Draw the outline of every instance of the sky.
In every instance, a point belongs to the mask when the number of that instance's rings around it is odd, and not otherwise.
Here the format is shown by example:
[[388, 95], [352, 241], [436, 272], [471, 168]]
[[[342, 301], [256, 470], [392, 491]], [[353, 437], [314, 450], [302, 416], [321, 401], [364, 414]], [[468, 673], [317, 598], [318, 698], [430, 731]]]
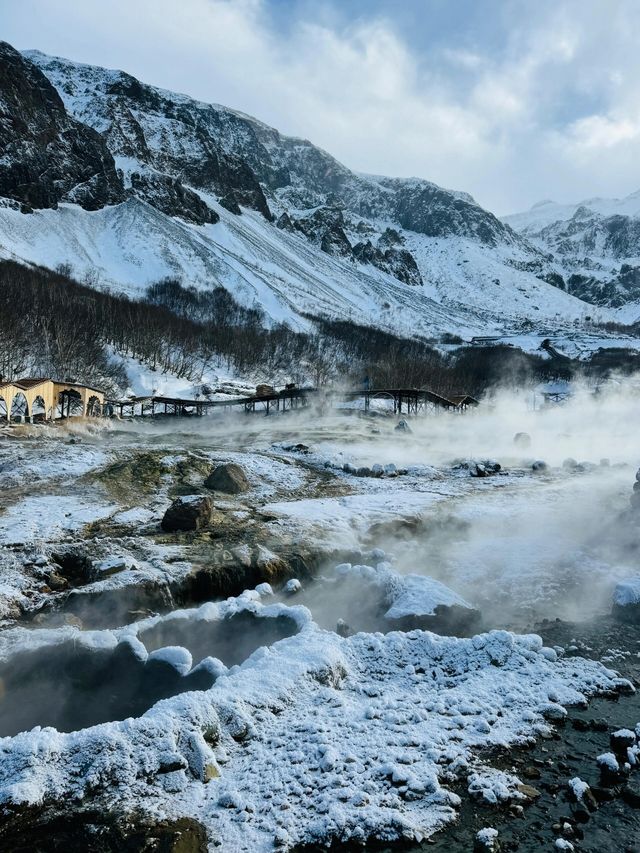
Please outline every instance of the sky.
[[79, 61], [126, 70], [143, 81], [245, 111], [285, 133], [310, 139], [356, 171], [397, 176], [421, 176], [449, 188], [469, 191], [480, 204], [500, 215], [523, 210], [545, 198], [567, 204], [595, 196], [620, 197], [640, 189], [640, 0], [167, 0], [0, 0], [0, 37], [21, 49], [33, 48]]

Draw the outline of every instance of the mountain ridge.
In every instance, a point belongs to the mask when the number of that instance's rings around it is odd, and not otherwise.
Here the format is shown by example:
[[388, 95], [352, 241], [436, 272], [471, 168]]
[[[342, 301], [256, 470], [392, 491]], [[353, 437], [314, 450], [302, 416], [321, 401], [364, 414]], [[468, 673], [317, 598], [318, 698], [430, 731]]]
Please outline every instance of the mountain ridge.
[[30, 226], [25, 216], [0, 205], [0, 254], [51, 267], [70, 264], [77, 276], [99, 280], [102, 286], [135, 292], [167, 275], [204, 288], [222, 284], [248, 305], [261, 305], [267, 322], [286, 322], [304, 328], [310, 315], [356, 318], [403, 335], [454, 332], [466, 335], [575, 328], [592, 310], [589, 304], [553, 285], [561, 269], [549, 248], [520, 234], [479, 205], [467, 192], [444, 189], [425, 179], [362, 175], [352, 171], [310, 141], [285, 135], [245, 113], [146, 85], [128, 74], [26, 50], [21, 58], [38, 70], [59, 95], [70, 120], [99, 136], [113, 161], [121, 192], [114, 203], [95, 204], [92, 210], [74, 209], [74, 199], [61, 198], [58, 211], [36, 210]]

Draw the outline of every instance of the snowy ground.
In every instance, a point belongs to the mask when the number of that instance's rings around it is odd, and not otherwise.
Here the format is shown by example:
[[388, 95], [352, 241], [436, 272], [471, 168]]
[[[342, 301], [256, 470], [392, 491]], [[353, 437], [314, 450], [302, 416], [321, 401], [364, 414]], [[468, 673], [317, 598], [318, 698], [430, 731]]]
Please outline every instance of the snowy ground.
[[[527, 743], [549, 730], [571, 704], [584, 705], [593, 694], [631, 688], [598, 661], [564, 656], [561, 648], [545, 649], [538, 637], [501, 630], [512, 624], [526, 625], [527, 612], [550, 617], [608, 612], [615, 583], [637, 572], [624, 544], [636, 530], [628, 508], [638, 460], [635, 432], [640, 403], [633, 394], [614, 391], [603, 399], [579, 393], [569, 405], [534, 413], [523, 399], [499, 398], [476, 412], [413, 419], [411, 433], [397, 432], [394, 419], [347, 413], [110, 423], [89, 429], [81, 425], [6, 429], [0, 433], [0, 459], [6, 483], [0, 511], [0, 555], [4, 628], [0, 633], [0, 670], [26, 654], [68, 647], [107, 657], [125, 644], [141, 668], [162, 664], [186, 679], [209, 673], [214, 686], [175, 694], [134, 718], [107, 722], [65, 734], [40, 727], [0, 740], [0, 800], [6, 803], [70, 802], [91, 792], [106, 806], [169, 817], [190, 816], [205, 825], [211, 843], [232, 850], [285, 850], [304, 843], [425, 838], [455, 818], [459, 798], [447, 786], [464, 780], [471, 794], [489, 801], [527, 801], [516, 776], [494, 771], [485, 759], [490, 746]], [[45, 574], [53, 552], [80, 545], [98, 565], [123, 567], [72, 591], [86, 599], [86, 613], [105, 595], [174, 588], [217, 547], [242, 555], [258, 547], [275, 560], [297, 547], [328, 554], [346, 550], [374, 569], [347, 570], [384, 590], [386, 618], [434, 613], [434, 601], [480, 609], [483, 633], [471, 638], [443, 637], [424, 631], [339, 635], [315, 606], [314, 582], [303, 579], [303, 608], [286, 591], [264, 586], [223, 603], [176, 611], [170, 595], [127, 625], [117, 621], [91, 631], [76, 615], [64, 624], [30, 621], [52, 597], [62, 607], [66, 593], [51, 592]], [[175, 494], [207, 494], [202, 482], [211, 466], [230, 460], [244, 467], [250, 491], [237, 496], [214, 494], [215, 520], [211, 530], [194, 538], [163, 535], [158, 523]], [[222, 638], [244, 619], [255, 620], [241, 630], [249, 637], [257, 624], [291, 624], [279, 641], [246, 649], [247, 659], [225, 665]], [[476, 461], [499, 460], [503, 470], [489, 477], [474, 477]], [[350, 468], [382, 466], [383, 476], [355, 476]], [[516, 431], [530, 434], [529, 447], [513, 445]], [[542, 458], [548, 465], [535, 472], [531, 463]]]

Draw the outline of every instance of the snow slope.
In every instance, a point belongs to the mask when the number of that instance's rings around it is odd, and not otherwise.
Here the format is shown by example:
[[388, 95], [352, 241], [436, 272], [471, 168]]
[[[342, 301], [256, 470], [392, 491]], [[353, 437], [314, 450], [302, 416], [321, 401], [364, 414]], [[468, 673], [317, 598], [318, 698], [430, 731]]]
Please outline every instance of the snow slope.
[[0, 256], [23, 260], [54, 268], [61, 263], [70, 263], [74, 275], [118, 291], [140, 295], [146, 286], [169, 275], [202, 288], [223, 284], [243, 305], [260, 305], [271, 322], [286, 322], [297, 328], [309, 328], [303, 313], [363, 321], [404, 334], [414, 332], [431, 335], [447, 331], [470, 335], [516, 330], [525, 319], [555, 322], [560, 329], [585, 315], [585, 304], [531, 275], [508, 266], [497, 252], [467, 239], [433, 238], [407, 233], [407, 240], [425, 280], [424, 287], [410, 286], [375, 268], [330, 256], [300, 236], [276, 228], [257, 213], [246, 209], [240, 218], [215, 204], [222, 220], [215, 225], [197, 226], [166, 216], [141, 200], [131, 199], [122, 204], [88, 212], [75, 205], [60, 205], [58, 210], [39, 210], [27, 216], [9, 208], [0, 208]]

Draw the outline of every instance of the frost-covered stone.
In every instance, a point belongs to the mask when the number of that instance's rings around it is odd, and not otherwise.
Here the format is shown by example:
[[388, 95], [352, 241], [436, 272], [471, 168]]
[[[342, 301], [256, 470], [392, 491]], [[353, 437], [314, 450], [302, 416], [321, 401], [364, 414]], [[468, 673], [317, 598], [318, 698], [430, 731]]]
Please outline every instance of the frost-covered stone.
[[589, 784], [585, 782], [578, 777], [575, 777], [569, 780], [568, 785], [576, 801], [582, 801], [590, 788]]
[[496, 853], [500, 850], [499, 833], [495, 828], [487, 827], [477, 831], [474, 842], [474, 853]]
[[96, 580], [108, 577], [114, 574], [124, 571], [134, 569], [138, 567], [136, 562], [132, 557], [124, 555], [125, 556], [113, 556], [94, 562], [92, 571]]
[[636, 743], [636, 734], [629, 729], [620, 729], [610, 734], [610, 744], [614, 753], [626, 756], [628, 748], [634, 746]]
[[596, 763], [603, 773], [614, 775], [618, 774], [620, 771], [620, 765], [615, 755], [611, 751], [597, 756]]
[[612, 605], [612, 611], [614, 616], [622, 621], [636, 621], [640, 619], [640, 576], [632, 576], [621, 581], [616, 584], [613, 594]]

